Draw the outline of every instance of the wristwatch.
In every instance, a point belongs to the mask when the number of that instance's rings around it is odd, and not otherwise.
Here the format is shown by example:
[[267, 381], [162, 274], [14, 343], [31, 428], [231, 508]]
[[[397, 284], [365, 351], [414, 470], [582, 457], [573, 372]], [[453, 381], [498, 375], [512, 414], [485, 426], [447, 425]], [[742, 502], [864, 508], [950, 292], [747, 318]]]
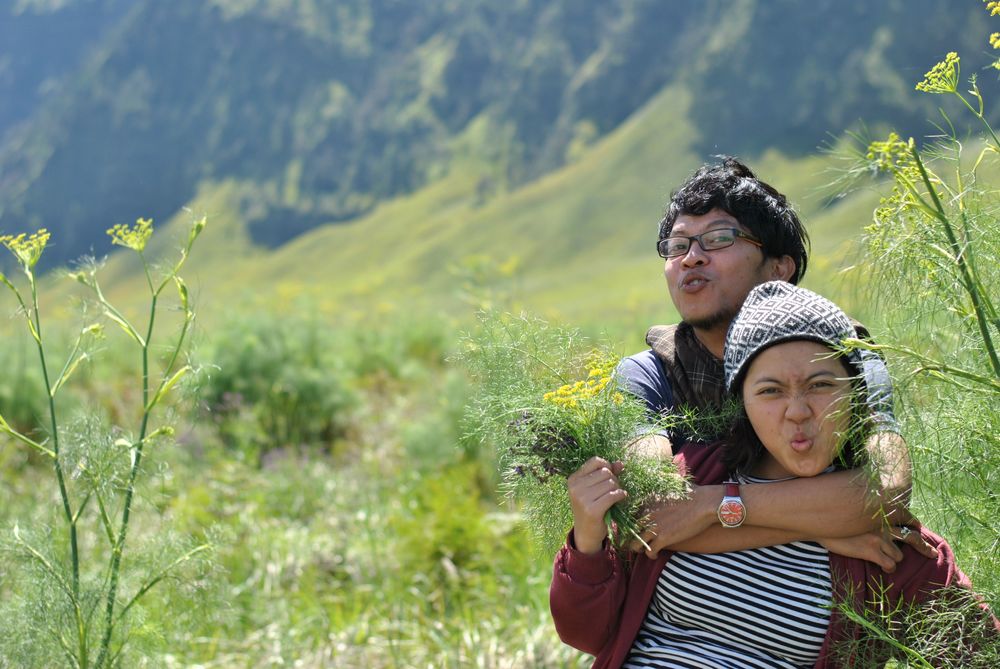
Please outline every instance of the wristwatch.
[[740, 526], [744, 521], [746, 517], [746, 508], [739, 494], [739, 484], [735, 482], [725, 482], [724, 496], [718, 508], [717, 515], [719, 520], [723, 527], [730, 528], [735, 528]]

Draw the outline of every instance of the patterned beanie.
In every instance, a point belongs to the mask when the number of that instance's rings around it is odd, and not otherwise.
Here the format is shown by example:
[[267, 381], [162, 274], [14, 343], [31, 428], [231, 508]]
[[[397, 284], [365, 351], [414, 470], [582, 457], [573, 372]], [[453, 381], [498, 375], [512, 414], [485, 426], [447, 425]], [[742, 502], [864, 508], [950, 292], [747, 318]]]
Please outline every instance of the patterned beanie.
[[[780, 342], [795, 340], [810, 340], [835, 348], [846, 338], [853, 338], [857, 336], [854, 326], [844, 312], [831, 301], [806, 289], [781, 281], [772, 281], [757, 286], [750, 292], [741, 309], [729, 328], [725, 344], [724, 359], [726, 388], [731, 392], [739, 386], [752, 358], [765, 349]], [[860, 352], [851, 349], [845, 356], [850, 366], [856, 371], [861, 369]]]

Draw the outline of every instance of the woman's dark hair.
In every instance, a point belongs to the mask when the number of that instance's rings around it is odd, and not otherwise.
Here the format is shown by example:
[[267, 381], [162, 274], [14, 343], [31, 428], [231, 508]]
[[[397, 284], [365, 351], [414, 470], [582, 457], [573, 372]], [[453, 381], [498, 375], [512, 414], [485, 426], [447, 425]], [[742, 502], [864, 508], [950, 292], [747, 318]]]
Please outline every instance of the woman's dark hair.
[[[870, 407], [866, 399], [866, 385], [860, 371], [843, 358], [839, 358], [851, 379], [850, 420], [845, 440], [833, 463], [837, 469], [852, 469], [867, 462], [866, 442], [871, 430], [872, 419]], [[740, 410], [731, 427], [729, 435], [723, 445], [721, 453], [723, 462], [729, 472], [736, 474], [749, 474], [762, 457], [766, 450], [756, 433], [745, 410], [742, 400], [742, 390], [743, 380], [733, 386], [732, 395], [738, 402]]]
[[796, 269], [789, 281], [795, 285], [805, 275], [808, 257], [809, 237], [801, 222], [784, 195], [765, 182], [758, 179], [751, 169], [732, 156], [720, 156], [722, 163], [702, 167], [674, 193], [659, 226], [659, 240], [668, 237], [678, 216], [683, 215], [697, 216], [706, 214], [717, 207], [735, 218], [762, 243], [765, 256], [779, 258], [787, 254], [794, 260]]

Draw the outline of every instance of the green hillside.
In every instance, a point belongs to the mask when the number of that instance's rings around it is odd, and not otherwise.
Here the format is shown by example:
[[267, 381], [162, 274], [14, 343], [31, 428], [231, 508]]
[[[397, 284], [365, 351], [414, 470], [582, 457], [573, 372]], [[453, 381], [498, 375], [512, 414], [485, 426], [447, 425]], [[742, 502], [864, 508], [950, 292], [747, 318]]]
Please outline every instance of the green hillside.
[[[670, 170], [657, 160], [653, 186], [664, 189], [674, 182], [686, 150], [698, 158], [720, 152], [756, 156], [772, 148], [792, 157], [808, 156], [827, 138], [865, 119], [915, 131], [936, 114], [935, 101], [912, 90], [912, 83], [948, 49], [978, 50], [989, 35], [980, 0], [865, 3], [785, 0], [685, 3], [638, 0], [548, 0], [403, 3], [392, 0], [349, 0], [333, 3], [286, 0], [142, 0], [27, 0], [0, 6], [0, 99], [17, 101], [0, 109], [0, 233], [48, 227], [61, 240], [42, 260], [50, 268], [98, 248], [104, 228], [143, 216], [165, 219], [216, 183], [245, 183], [235, 210], [254, 245], [272, 250], [321, 225], [367, 226], [392, 198], [405, 198], [468, 169], [469, 158], [485, 166], [465, 188], [483, 205], [577, 162], [592, 143], [613, 133], [666, 90], [685, 90], [686, 102], [670, 112], [696, 121], [697, 133], [657, 135], [655, 149], [671, 154]], [[539, 198], [559, 189], [559, 179], [531, 192]], [[622, 192], [617, 182], [591, 194]], [[579, 202], [585, 212], [601, 203]]]
[[[243, 308], [284, 310], [305, 306], [321, 310], [337, 323], [395, 320], [415, 312], [446, 314], [465, 322], [476, 308], [491, 303], [513, 309], [524, 308], [556, 320], [604, 329], [637, 345], [646, 324], [673, 318], [662, 279], [662, 263], [653, 250], [657, 224], [670, 191], [701, 163], [692, 147], [699, 137], [690, 117], [690, 93], [678, 87], [666, 89], [613, 133], [584, 152], [577, 161], [529, 185], [481, 204], [475, 187], [489, 166], [471, 159], [428, 188], [385, 203], [351, 226], [322, 226], [269, 253], [253, 249], [239, 218], [241, 199], [252, 186], [231, 181], [209, 186], [187, 206], [194, 215], [208, 214], [209, 225], [188, 270], [205, 319]], [[814, 253], [806, 284], [837, 297], [849, 296], [837, 279], [852, 240], [870, 217], [874, 197], [856, 196], [825, 207], [824, 186], [833, 179], [827, 158], [788, 158], [775, 151], [748, 158], [762, 177], [786, 191], [801, 211], [812, 233]], [[132, 258], [115, 255], [108, 269], [117, 298], [142, 287]], [[192, 214], [185, 212], [172, 219], [168, 227], [184, 229]]]

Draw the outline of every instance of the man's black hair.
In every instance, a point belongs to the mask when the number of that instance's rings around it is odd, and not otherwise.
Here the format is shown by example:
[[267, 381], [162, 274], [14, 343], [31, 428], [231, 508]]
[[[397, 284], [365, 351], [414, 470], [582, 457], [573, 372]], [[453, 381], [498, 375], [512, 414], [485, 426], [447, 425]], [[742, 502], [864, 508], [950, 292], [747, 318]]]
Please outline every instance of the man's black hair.
[[706, 214], [714, 208], [719, 208], [731, 215], [763, 244], [762, 250], [767, 257], [789, 256], [794, 260], [796, 269], [789, 281], [795, 285], [805, 275], [810, 238], [784, 195], [765, 182], [757, 178], [751, 169], [732, 156], [719, 156], [723, 160], [719, 164], [703, 166], [674, 193], [659, 227], [659, 240], [669, 236], [677, 217], [681, 215], [697, 216]]

